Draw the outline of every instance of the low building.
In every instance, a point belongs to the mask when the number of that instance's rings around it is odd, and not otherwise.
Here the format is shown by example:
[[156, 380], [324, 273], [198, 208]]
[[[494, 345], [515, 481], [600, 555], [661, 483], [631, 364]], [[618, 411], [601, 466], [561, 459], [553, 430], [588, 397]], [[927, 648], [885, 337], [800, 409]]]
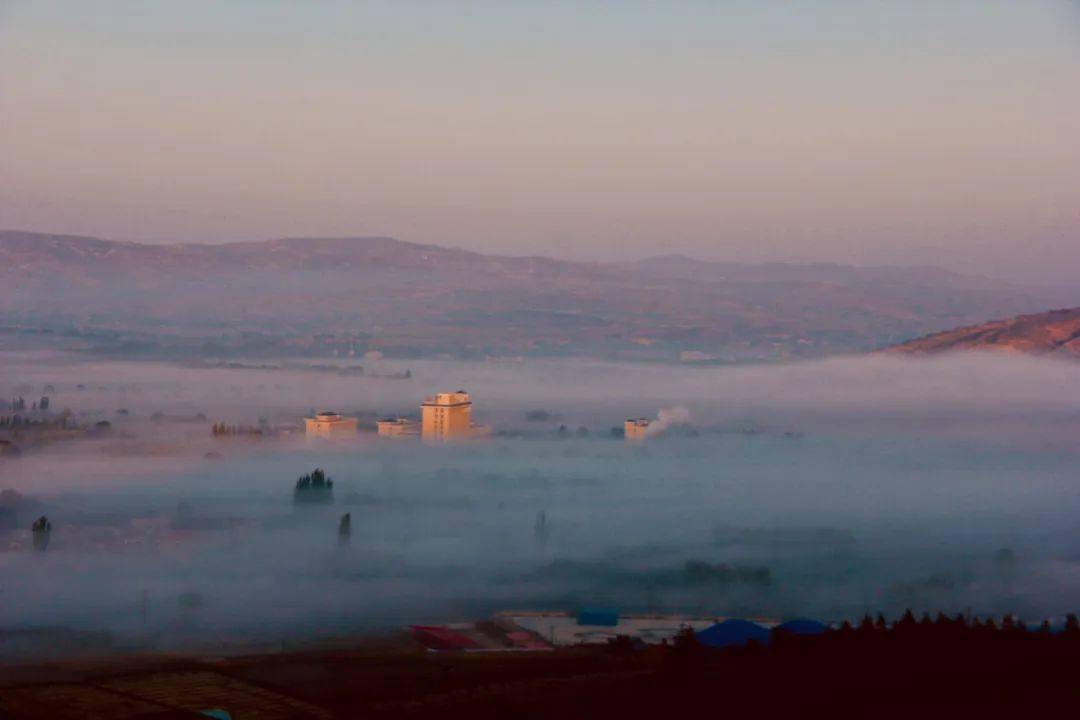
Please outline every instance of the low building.
[[316, 412], [315, 417], [304, 417], [306, 437], [314, 437], [331, 439], [357, 437], [358, 419], [354, 417], [345, 417], [335, 412], [325, 411]]
[[390, 437], [394, 438], [413, 437], [419, 436], [421, 431], [421, 422], [399, 417], [395, 418], [385, 419], [377, 421], [377, 434], [382, 437]]
[[[650, 645], [670, 644], [678, 634], [689, 628], [696, 632], [704, 630], [727, 618], [683, 615], [623, 614], [613, 610], [608, 610], [597, 616], [593, 614], [572, 614], [553, 612], [507, 611], [498, 613], [492, 621], [509, 631], [524, 630], [554, 646], [565, 646], [606, 644], [620, 636], [626, 636]], [[753, 620], [758, 625], [770, 629], [777, 624], [777, 620], [769, 618]]]
[[716, 355], [696, 350], [680, 351], [680, 361], [687, 363], [700, 363], [713, 362], [721, 359]]
[[624, 435], [625, 439], [635, 441], [643, 440], [648, 436], [648, 432], [651, 421], [646, 418], [627, 419], [624, 423]]

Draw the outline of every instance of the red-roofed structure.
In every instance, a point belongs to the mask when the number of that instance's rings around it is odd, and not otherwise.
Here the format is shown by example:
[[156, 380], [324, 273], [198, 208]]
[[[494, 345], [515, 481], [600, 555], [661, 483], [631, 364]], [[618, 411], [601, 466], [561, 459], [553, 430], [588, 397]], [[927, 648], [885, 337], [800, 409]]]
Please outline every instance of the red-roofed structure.
[[461, 633], [442, 626], [424, 626], [412, 625], [411, 627], [415, 639], [427, 648], [435, 650], [461, 650], [476, 649], [481, 647], [477, 642]]

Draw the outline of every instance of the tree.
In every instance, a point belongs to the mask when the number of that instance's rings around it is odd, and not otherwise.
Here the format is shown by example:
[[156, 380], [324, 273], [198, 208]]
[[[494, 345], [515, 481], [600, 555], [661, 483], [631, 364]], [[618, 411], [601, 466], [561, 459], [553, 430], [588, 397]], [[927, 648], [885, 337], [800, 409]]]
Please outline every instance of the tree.
[[618, 634], [613, 638], [609, 638], [607, 642], [607, 649], [613, 654], [619, 656], [624, 656], [632, 654], [634, 650], [634, 640], [630, 635], [622, 634]]
[[52, 527], [47, 517], [43, 515], [33, 523], [31, 528], [32, 532], [33, 546], [35, 550], [42, 551], [46, 550], [48, 546]]
[[338, 526], [338, 532], [339, 544], [345, 545], [349, 544], [351, 537], [351, 513], [347, 511], [340, 519]]
[[545, 510], [540, 510], [537, 515], [534, 527], [534, 537], [538, 544], [542, 545], [545, 544], [548, 538], [548, 528]]
[[692, 627], [688, 625], [681, 628], [673, 639], [669, 657], [675, 670], [682, 673], [700, 670], [704, 659], [704, 647], [700, 644]]
[[294, 492], [294, 502], [301, 503], [328, 503], [333, 502], [333, 482], [321, 468], [317, 468], [310, 473], [300, 477], [296, 482]]

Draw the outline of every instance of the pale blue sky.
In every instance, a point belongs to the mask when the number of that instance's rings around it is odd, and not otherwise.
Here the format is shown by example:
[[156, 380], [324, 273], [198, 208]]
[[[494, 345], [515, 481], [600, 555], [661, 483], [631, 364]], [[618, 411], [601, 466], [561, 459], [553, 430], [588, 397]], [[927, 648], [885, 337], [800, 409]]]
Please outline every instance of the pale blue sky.
[[291, 2], [264, 0], [160, 2], [0, 0], [0, 226], [159, 241], [227, 241], [290, 235], [382, 234], [485, 251], [596, 259], [676, 252], [717, 259], [924, 263], [1064, 278], [1080, 270], [1080, 6], [1065, 0], [725, 0], [686, 2], [407, 2]]

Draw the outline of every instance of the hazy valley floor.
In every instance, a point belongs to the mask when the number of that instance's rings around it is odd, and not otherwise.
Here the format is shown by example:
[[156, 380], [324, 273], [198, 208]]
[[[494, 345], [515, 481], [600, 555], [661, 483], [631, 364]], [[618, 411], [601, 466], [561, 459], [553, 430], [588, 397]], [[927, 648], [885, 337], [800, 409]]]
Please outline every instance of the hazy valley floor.
[[[0, 458], [0, 488], [14, 489], [26, 504], [0, 551], [0, 624], [7, 630], [60, 626], [109, 633], [113, 647], [219, 647], [283, 641], [479, 617], [504, 608], [570, 610], [589, 604], [639, 611], [843, 619], [881, 610], [894, 615], [903, 610], [1017, 614], [1033, 623], [1080, 607], [1080, 486], [1076, 481], [1080, 452], [1080, 367], [1061, 363], [973, 357], [924, 362], [875, 357], [785, 366], [708, 369], [565, 362], [487, 363], [413, 363], [408, 381], [289, 370], [179, 368], [160, 364], [86, 362], [67, 355], [6, 353], [0, 383], [4, 395], [38, 396], [51, 384], [52, 411], [68, 408], [83, 423], [110, 422], [109, 432], [31, 447], [18, 456]], [[429, 447], [362, 434], [353, 442], [309, 443], [301, 437], [214, 440], [210, 422], [293, 424], [315, 407], [370, 416], [411, 412], [426, 393], [460, 387], [472, 392], [479, 417], [503, 435], [459, 447]], [[652, 416], [667, 407], [685, 407], [692, 424], [639, 445], [611, 437], [626, 416]], [[333, 505], [294, 507], [292, 483], [318, 465], [335, 480]], [[46, 552], [32, 552], [28, 524], [43, 513], [54, 526]], [[336, 525], [344, 512], [352, 513], [352, 539], [341, 546]], [[740, 572], [694, 572], [695, 561]], [[549, 413], [543, 421], [525, 419], [530, 409]]]

